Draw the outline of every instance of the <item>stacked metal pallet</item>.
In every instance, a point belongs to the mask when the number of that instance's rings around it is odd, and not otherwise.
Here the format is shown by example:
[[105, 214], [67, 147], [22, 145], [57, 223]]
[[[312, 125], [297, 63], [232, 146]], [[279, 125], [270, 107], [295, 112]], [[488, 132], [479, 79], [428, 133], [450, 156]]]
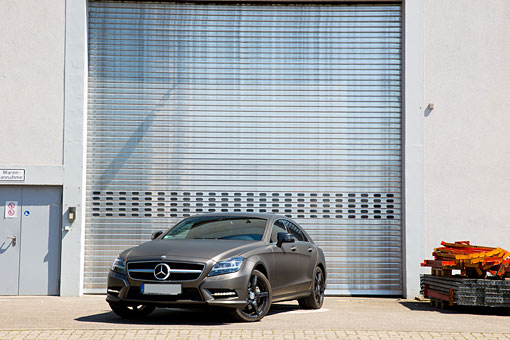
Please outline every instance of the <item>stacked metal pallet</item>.
[[465, 279], [463, 283], [457, 291], [457, 305], [477, 306], [498, 307], [510, 307], [510, 281], [506, 280], [480, 279]]
[[483, 278], [489, 275], [501, 278], [510, 275], [510, 252], [501, 248], [497, 248], [471, 245], [469, 241], [463, 241], [452, 243], [447, 243], [443, 241], [440, 248], [435, 248], [433, 254], [435, 260], [426, 260], [420, 265], [431, 267], [433, 275], [437, 271], [447, 273], [454, 269], [461, 270], [461, 275], [465, 277]]
[[[510, 307], [510, 261], [510, 252], [500, 248], [473, 246], [467, 240], [462, 242], [448, 243], [442, 242], [443, 247], [434, 249], [434, 260], [425, 260], [421, 265], [431, 267], [432, 275], [421, 275], [421, 291], [424, 296], [431, 299], [431, 303], [435, 306], [453, 305], [495, 307]], [[460, 270], [461, 274], [452, 276], [452, 270]]]
[[421, 275], [421, 291], [422, 295], [433, 300], [445, 301], [450, 305], [497, 307], [510, 307], [510, 281], [498, 279], [472, 279], [460, 276], [444, 277], [429, 275]]

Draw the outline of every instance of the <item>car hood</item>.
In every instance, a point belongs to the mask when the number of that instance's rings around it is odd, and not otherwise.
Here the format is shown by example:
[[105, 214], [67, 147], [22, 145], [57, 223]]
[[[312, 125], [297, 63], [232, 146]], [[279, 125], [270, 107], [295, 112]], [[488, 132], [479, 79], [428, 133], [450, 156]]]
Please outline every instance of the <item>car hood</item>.
[[136, 247], [127, 250], [121, 254], [127, 261], [161, 259], [161, 256], [166, 256], [168, 260], [190, 260], [207, 261], [211, 259], [215, 261], [219, 261], [234, 256], [238, 256], [263, 244], [261, 241], [256, 242], [235, 240], [220, 240], [198, 239], [182, 239], [178, 240], [155, 240], [144, 243]]

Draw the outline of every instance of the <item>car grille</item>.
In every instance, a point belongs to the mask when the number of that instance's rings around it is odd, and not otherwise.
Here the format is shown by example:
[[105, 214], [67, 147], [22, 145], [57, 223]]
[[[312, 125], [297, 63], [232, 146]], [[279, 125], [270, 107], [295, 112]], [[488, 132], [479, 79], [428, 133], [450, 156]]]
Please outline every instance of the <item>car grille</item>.
[[[187, 263], [179, 262], [157, 261], [140, 261], [138, 262], [128, 262], [127, 267], [128, 273], [131, 279], [145, 281], [153, 281], [157, 282], [168, 281], [189, 281], [198, 279], [202, 273], [205, 265], [200, 263]], [[170, 268], [170, 276], [165, 280], [158, 280], [154, 275], [154, 270], [157, 265], [163, 263], [167, 264]]]
[[135, 300], [152, 301], [156, 302], [175, 301], [203, 301], [200, 293], [198, 289], [194, 288], [183, 288], [181, 294], [177, 295], [145, 295], [140, 292], [140, 287], [134, 286], [130, 287], [126, 298], [129, 299]]

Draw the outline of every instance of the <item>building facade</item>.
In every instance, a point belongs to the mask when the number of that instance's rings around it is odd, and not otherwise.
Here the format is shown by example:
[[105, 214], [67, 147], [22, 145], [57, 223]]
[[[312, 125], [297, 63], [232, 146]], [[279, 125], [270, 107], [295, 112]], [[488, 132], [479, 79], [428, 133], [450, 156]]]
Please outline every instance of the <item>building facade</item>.
[[0, 295], [74, 295], [105, 292], [106, 273], [112, 260], [123, 249], [147, 241], [153, 231], [167, 228], [185, 216], [206, 212], [258, 211], [279, 213], [296, 219], [327, 253], [329, 294], [415, 296], [419, 289], [420, 262], [442, 240], [466, 240], [509, 248], [510, 238], [504, 227], [508, 180], [504, 170], [509, 143], [504, 139], [507, 69], [504, 62], [510, 51], [504, 43], [510, 7], [502, 0], [480, 4], [474, 1], [371, 1], [219, 3], [137, 2], [67, 0], [63, 1], [13, 2], [4, 5], [2, 26], [7, 53], [0, 55], [3, 67], [1, 81], [4, 122], [1, 126], [0, 185], [3, 212], [0, 261], [13, 280], [0, 287]]

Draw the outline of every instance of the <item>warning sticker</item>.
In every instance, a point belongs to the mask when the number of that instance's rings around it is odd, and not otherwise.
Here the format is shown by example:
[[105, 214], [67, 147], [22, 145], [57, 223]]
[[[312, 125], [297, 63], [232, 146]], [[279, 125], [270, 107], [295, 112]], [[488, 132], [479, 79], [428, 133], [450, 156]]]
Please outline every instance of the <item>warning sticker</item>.
[[5, 218], [16, 218], [18, 214], [18, 201], [6, 201], [5, 208]]

